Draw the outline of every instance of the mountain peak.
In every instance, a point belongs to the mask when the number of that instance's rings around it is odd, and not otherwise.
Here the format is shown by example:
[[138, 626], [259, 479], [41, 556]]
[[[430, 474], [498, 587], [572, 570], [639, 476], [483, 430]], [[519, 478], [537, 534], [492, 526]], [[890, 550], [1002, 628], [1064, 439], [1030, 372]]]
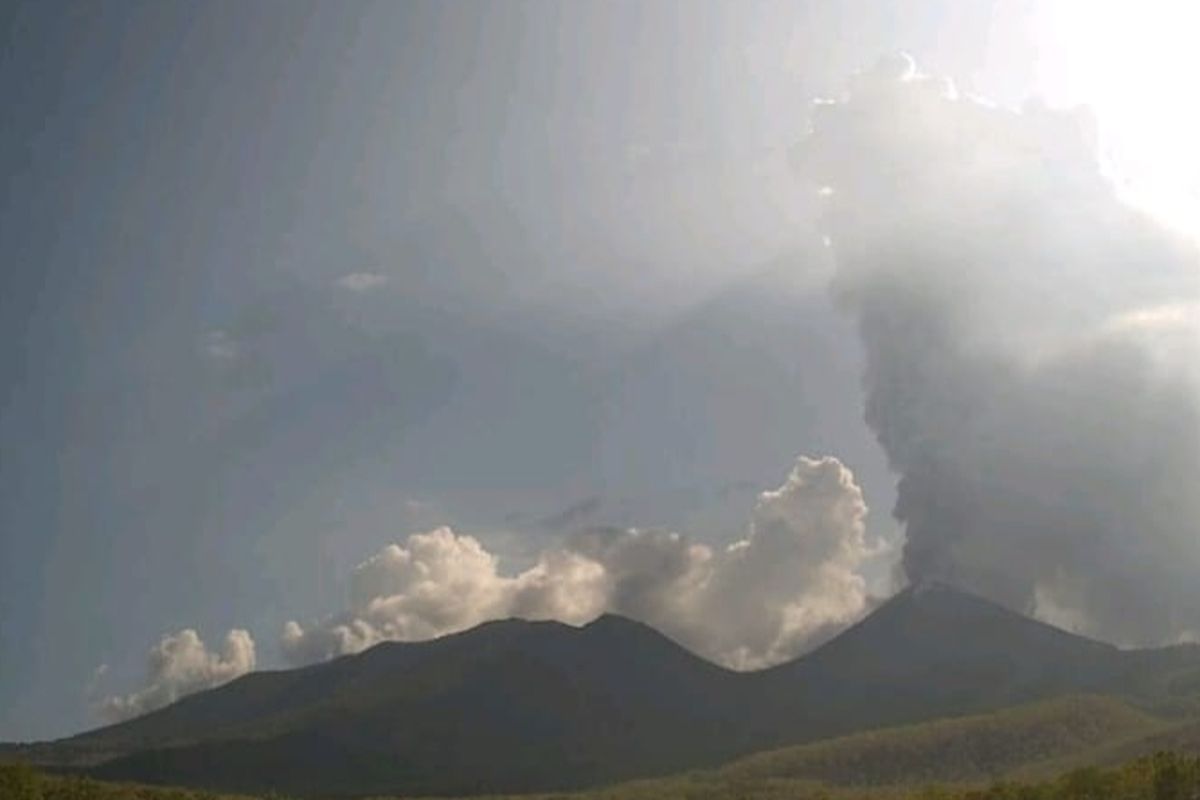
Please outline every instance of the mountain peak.
[[929, 580], [916, 583], [896, 594], [874, 612], [803, 659], [778, 669], [837, 673], [867, 682], [879, 680], [881, 674], [928, 674], [965, 675], [972, 669], [1005, 684], [1012, 680], [1018, 694], [1044, 685], [1071, 685], [1072, 670], [1087, 671], [1087, 661], [1105, 662], [1108, 655], [1118, 651], [1114, 646], [1082, 637], [1033, 619], [945, 581]]
[[937, 578], [927, 578], [913, 582], [900, 593], [907, 592], [915, 596], [931, 594], [954, 595], [965, 595], [974, 597], [978, 596], [943, 579]]
[[93, 773], [115, 779], [174, 783], [246, 792], [275, 788], [300, 793], [380, 795], [555, 791], [714, 765], [741, 754], [889, 725], [981, 711], [1066, 693], [1126, 693], [1152, 696], [1182, 665], [1200, 671], [1200, 654], [1130, 653], [1053, 628], [943, 581], [923, 581], [904, 589], [854, 626], [808, 655], [769, 670], [736, 673], [706, 662], [644, 623], [608, 612], [579, 627], [559, 622], [501, 619], [431, 641], [387, 644], [322, 665], [252, 676], [188, 698], [143, 718], [42, 748], [43, 763], [94, 764]]
[[997, 612], [1025, 618], [1025, 615], [1013, 610], [970, 589], [943, 578], [925, 578], [913, 582], [897, 593], [885, 605], [895, 602], [915, 601], [923, 604], [964, 603], [980, 609], [987, 608]]
[[581, 630], [628, 630], [632, 631], [653, 630], [643, 623], [626, 616], [610, 612], [605, 612], [581, 626]]
[[960, 626], [980, 625], [986, 628], [996, 626], [1014, 633], [1019, 630], [1030, 636], [1072, 641], [1091, 648], [1116, 649], [1113, 645], [1095, 640], [1054, 626], [970, 590], [941, 579], [926, 579], [911, 584], [881, 606], [880, 613], [892, 607], [891, 613], [905, 613]]

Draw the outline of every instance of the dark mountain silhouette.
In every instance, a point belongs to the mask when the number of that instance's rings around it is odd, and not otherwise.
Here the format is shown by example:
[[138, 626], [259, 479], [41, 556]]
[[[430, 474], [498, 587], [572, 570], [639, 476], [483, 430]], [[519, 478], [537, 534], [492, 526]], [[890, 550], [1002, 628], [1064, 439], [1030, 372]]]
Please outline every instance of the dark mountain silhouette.
[[971, 713], [1069, 693], [1088, 692], [1119, 695], [1144, 707], [1166, 708], [1183, 702], [1200, 688], [1200, 647], [1125, 651], [1045, 625], [948, 586], [930, 584], [907, 589], [857, 624], [806, 657], [760, 672], [735, 673], [706, 662], [645, 625], [608, 615], [580, 628], [552, 622], [499, 621], [425, 643], [385, 643], [360, 654], [297, 670], [254, 673], [140, 718], [27, 750], [27, 756], [44, 763], [84, 765], [101, 777], [247, 791], [277, 790], [297, 794], [435, 793], [454, 794], [565, 789], [714, 765], [751, 752], [889, 725]]
[[130, 722], [78, 737], [74, 744], [132, 753], [95, 768], [101, 777], [289, 792], [365, 793], [391, 791], [465, 793], [593, 784], [626, 776], [659, 773], [717, 761], [738, 752], [738, 676], [698, 658], [650, 628], [618, 616], [604, 616], [581, 628], [551, 622], [499, 621], [430, 642], [382, 644], [362, 654], [303, 669], [251, 675]]
[[987, 710], [1065, 693], [1100, 692], [1157, 696], [1152, 675], [1143, 670], [1149, 665], [1156, 676], [1175, 664], [1200, 666], [1200, 651], [1186, 648], [1151, 651], [1122, 651], [1112, 645], [1084, 638], [1023, 616], [981, 598], [940, 583], [928, 583], [905, 590], [868, 617], [806, 657], [763, 671], [758, 680], [770, 685], [784, 707], [827, 736], [884, 725]]

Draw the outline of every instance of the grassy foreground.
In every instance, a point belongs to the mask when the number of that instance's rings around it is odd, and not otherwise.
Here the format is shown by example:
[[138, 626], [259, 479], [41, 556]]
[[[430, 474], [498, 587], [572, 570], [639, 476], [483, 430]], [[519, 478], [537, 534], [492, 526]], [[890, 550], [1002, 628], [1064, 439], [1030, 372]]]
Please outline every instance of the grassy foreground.
[[67, 777], [42, 773], [24, 764], [0, 764], [0, 800], [252, 800], [246, 797], [231, 795], [223, 795], [205, 791], [108, 783], [80, 777]]
[[[849, 800], [860, 797], [875, 800], [1196, 800], [1200, 797], [1200, 758], [1162, 751], [1110, 769], [1086, 768], [1074, 770], [1052, 779], [1023, 782], [998, 782], [988, 786], [930, 785], [913, 788], [877, 787], [868, 789], [832, 788], [813, 781], [781, 778], [750, 779], [722, 774], [630, 783], [606, 789], [573, 794], [526, 796], [527, 800]], [[0, 765], [0, 797], [4, 800], [251, 800], [245, 797], [179, 789], [105, 783], [84, 778], [44, 775], [25, 765]]]
[[[714, 769], [633, 781], [585, 791], [522, 796], [520, 800], [843, 800], [868, 797], [877, 800], [1165, 800], [1200, 800], [1200, 760], [1183, 754], [1200, 752], [1200, 724], [1194, 716], [1167, 718], [1154, 716], [1115, 697], [1070, 696], [981, 714], [880, 729], [755, 754]], [[248, 796], [197, 790], [111, 783], [84, 778], [40, 773], [27, 766], [0, 764], [0, 800], [249, 800]]]

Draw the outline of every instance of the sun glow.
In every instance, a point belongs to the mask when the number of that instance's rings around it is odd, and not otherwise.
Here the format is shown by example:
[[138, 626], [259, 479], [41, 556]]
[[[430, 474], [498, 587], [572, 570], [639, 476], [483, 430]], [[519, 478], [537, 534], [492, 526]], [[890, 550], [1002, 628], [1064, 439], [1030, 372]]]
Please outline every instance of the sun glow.
[[1133, 201], [1192, 234], [1200, 234], [1200, 100], [1195, 87], [1200, 76], [1200, 4], [1185, 0], [1047, 0], [1036, 3], [1032, 21], [1038, 57], [1036, 76], [1039, 91], [1052, 104], [1086, 104], [1094, 110], [1099, 126], [1104, 154], [1113, 173]]

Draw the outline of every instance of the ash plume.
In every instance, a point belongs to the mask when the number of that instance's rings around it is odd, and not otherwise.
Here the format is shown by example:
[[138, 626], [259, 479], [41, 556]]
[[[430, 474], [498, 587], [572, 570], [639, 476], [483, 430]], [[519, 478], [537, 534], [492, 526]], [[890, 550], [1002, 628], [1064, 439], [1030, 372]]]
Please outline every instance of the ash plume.
[[1003, 109], [957, 93], [948, 82], [920, 74], [908, 57], [898, 55], [857, 77], [842, 100], [815, 107], [811, 134], [797, 153], [801, 170], [825, 189], [824, 227], [837, 265], [833, 290], [838, 303], [856, 319], [865, 355], [866, 418], [899, 478], [895, 514], [908, 533], [901, 566], [909, 581], [941, 579], [1086, 633], [1133, 646], [1194, 638], [1200, 629], [1200, 337], [1197, 322], [1200, 270], [1194, 245], [1125, 203], [1103, 170], [1094, 122], [1085, 110]]

